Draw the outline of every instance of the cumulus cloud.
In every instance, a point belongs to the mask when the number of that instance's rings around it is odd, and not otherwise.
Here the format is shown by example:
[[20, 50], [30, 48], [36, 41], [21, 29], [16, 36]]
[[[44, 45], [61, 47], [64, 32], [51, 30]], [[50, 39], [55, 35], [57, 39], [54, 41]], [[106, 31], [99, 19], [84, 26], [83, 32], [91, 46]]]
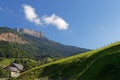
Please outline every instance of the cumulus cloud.
[[24, 4], [23, 6], [26, 19], [31, 22], [35, 23], [36, 25], [40, 25], [41, 24], [40, 19], [37, 14], [35, 10], [35, 8], [34, 8], [29, 5]]
[[35, 8], [34, 8], [29, 5], [24, 4], [23, 6], [26, 19], [29, 21], [38, 25], [43, 25], [41, 24], [48, 25], [52, 25], [59, 29], [60, 30], [64, 30], [68, 29], [69, 25], [64, 19], [60, 17], [55, 14], [53, 14], [50, 16], [44, 16], [38, 17], [37, 12], [36, 14]]
[[57, 14], [53, 14], [50, 16], [45, 16], [42, 18], [45, 24], [52, 25], [56, 27], [60, 30], [64, 30], [68, 29], [69, 24], [62, 18], [56, 15]]

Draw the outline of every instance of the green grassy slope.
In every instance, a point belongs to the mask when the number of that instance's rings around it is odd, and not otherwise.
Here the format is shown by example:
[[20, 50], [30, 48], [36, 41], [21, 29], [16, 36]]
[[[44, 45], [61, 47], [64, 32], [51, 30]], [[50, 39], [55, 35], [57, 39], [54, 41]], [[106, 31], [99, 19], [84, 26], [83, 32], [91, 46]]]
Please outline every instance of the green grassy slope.
[[5, 58], [7, 59], [3, 58], [4, 59], [0, 60], [0, 66], [5, 66], [3, 65], [8, 66], [12, 63], [13, 59], [9, 59]]
[[45, 80], [49, 79], [56, 80], [120, 80], [120, 76], [119, 78], [120, 72], [120, 42], [117, 42], [112, 44], [96, 50], [91, 51], [81, 54], [70, 57], [63, 59], [50, 63], [46, 64], [42, 66], [37, 67], [27, 71], [21, 74], [21, 76], [16, 79], [19, 80], [34, 80], [38, 78], [44, 78]]
[[15, 63], [16, 63], [20, 64], [24, 66], [24, 70], [27, 70], [37, 66], [41, 65], [40, 62], [30, 59], [24, 58], [5, 58], [1, 57], [3, 58], [0, 57], [0, 67], [7, 66], [8, 66], [14, 62]]

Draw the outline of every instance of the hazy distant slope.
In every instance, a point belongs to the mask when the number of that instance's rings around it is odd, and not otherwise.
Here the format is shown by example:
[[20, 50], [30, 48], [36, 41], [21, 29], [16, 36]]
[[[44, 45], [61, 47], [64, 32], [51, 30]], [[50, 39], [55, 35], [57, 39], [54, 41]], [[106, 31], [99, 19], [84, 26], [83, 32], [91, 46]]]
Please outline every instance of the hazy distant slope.
[[34, 68], [25, 72], [18, 78], [16, 79], [25, 80], [29, 80], [39, 78], [55, 80], [87, 80], [120, 80], [120, 62], [120, 42], [119, 42], [112, 44], [102, 48], [92, 51], [86, 53], [73, 56], [60, 60], [47, 64], [44, 65], [39, 67]]

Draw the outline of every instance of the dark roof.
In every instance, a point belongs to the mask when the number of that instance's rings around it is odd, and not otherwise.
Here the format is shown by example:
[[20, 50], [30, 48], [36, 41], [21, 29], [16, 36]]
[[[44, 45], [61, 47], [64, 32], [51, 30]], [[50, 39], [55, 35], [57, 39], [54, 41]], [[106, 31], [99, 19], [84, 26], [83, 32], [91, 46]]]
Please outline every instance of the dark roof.
[[12, 67], [13, 66], [22, 71], [23, 70], [23, 66], [20, 64], [12, 63]]
[[15, 67], [9, 67], [10, 71], [13, 72], [21, 72]]

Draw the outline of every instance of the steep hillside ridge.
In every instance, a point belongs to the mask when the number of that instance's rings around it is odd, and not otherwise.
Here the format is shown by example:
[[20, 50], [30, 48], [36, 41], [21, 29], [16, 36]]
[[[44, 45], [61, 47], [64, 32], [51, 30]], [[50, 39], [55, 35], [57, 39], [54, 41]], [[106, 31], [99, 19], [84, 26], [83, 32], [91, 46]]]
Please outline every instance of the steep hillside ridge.
[[29, 43], [28, 42], [22, 39], [22, 38], [15, 34], [10, 32], [6, 33], [4, 33], [0, 34], [0, 41], [3, 41], [15, 43], [25, 44]]
[[96, 50], [87, 52], [85, 53], [73, 56], [63, 59], [47, 64], [32, 69], [25, 72], [19, 77], [18, 76], [17, 80], [25, 80], [38, 79], [53, 80], [119, 80], [120, 78], [120, 60], [120, 42], [117, 42], [112, 44]]
[[[61, 58], [66, 57], [80, 53], [88, 51], [88, 49], [76, 47], [72, 46], [64, 45], [60, 43], [56, 42], [52, 40], [50, 40], [46, 37], [44, 35], [42, 32], [39, 32], [27, 29], [13, 29], [5, 27], [0, 27], [1, 40], [0, 41], [0, 56], [5, 57], [25, 57], [21, 55], [18, 55], [21, 54], [25, 54], [27, 58], [28, 57], [29, 57], [33, 59], [33, 58], [37, 60], [51, 58], [56, 59], [54, 60]], [[18, 43], [20, 44], [17, 44]], [[27, 43], [29, 44], [26, 44]], [[20, 54], [17, 53], [20, 52], [18, 53]]]
[[71, 56], [76, 54], [85, 52], [89, 51], [89, 49], [83, 48], [72, 46], [62, 44], [52, 40], [48, 39], [43, 32], [40, 31], [40, 32], [28, 29], [24, 28], [19, 28], [15, 29], [15, 30], [20, 33], [26, 38], [29, 40], [32, 40], [33, 42], [37, 42], [37, 44], [43, 44], [49, 47], [54, 50], [54, 51], [59, 53], [61, 55], [65, 57]]
[[[1, 40], [0, 41], [0, 57], [11, 58], [20, 58], [18, 57], [25, 58], [29, 58], [27, 57], [37, 60], [43, 60], [43, 56], [46, 59], [45, 57], [51, 57], [55, 59], [60, 58], [64, 57], [57, 52], [48, 46], [42, 43], [37, 42], [40, 40], [40, 38], [37, 38], [33, 36], [27, 37], [29, 35], [25, 36], [27, 35], [25, 34], [17, 32], [15, 29], [13, 29], [6, 27], [0, 27]], [[38, 41], [34, 40], [37, 39]]]

